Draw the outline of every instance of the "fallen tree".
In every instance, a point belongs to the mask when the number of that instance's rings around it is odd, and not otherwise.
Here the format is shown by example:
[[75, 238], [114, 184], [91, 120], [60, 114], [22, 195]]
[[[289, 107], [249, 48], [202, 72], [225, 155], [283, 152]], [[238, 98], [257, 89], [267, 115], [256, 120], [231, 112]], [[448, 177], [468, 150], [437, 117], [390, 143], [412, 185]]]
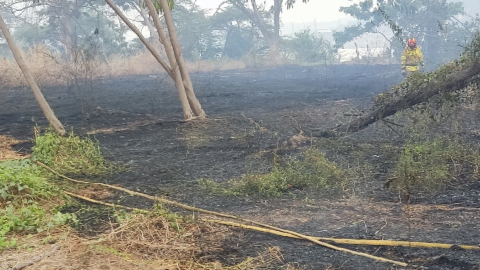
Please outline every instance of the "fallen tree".
[[425, 74], [421, 73], [412, 75], [402, 83], [392, 88], [392, 90], [378, 95], [376, 99], [375, 104], [367, 113], [361, 115], [349, 123], [326, 130], [312, 130], [311, 135], [317, 137], [334, 137], [340, 135], [359, 131], [378, 121], [395, 114], [400, 111], [411, 108], [416, 105], [428, 102], [431, 98], [438, 95], [451, 93], [465, 88], [471, 85], [477, 85], [480, 81], [480, 34], [465, 51], [460, 60], [452, 62], [443, 66], [437, 70], [433, 72]]

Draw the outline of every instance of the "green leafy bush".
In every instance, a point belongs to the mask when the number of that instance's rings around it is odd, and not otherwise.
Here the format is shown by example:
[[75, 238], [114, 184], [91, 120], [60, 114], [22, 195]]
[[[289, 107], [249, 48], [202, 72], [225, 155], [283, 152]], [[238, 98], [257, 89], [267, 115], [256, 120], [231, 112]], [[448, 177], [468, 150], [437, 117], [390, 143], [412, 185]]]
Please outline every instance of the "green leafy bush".
[[108, 173], [111, 167], [102, 155], [98, 143], [94, 142], [88, 138], [81, 138], [72, 132], [68, 136], [63, 137], [52, 131], [47, 131], [42, 135], [37, 137], [33, 148], [32, 159], [35, 161], [39, 161], [49, 166], [58, 172], [62, 174], [81, 175], [79, 174], [90, 175], [96, 175]]
[[56, 210], [56, 206], [66, 198], [59, 188], [49, 183], [42, 175], [41, 169], [32, 163], [31, 160], [26, 159], [24, 160], [13, 160], [0, 163], [0, 248], [15, 246], [17, 241], [8, 235], [15, 232], [39, 232], [51, 229], [56, 226], [65, 224], [69, 221], [75, 221], [75, 216], [71, 214], [63, 214]]
[[199, 181], [200, 186], [212, 192], [233, 195], [253, 196], [257, 195], [262, 196], [270, 196], [277, 197], [293, 189], [327, 190], [330, 192], [341, 189], [348, 184], [346, 178], [346, 173], [342, 168], [337, 168], [336, 164], [328, 160], [325, 155], [317, 150], [309, 149], [297, 158], [293, 157], [289, 157], [282, 163], [275, 163], [271, 172], [264, 174], [249, 174], [237, 179], [229, 181], [229, 188], [224, 188], [220, 185], [210, 180], [203, 179]]
[[43, 199], [48, 199], [58, 193], [58, 189], [46, 181], [44, 177], [41, 176], [42, 172], [41, 169], [34, 164], [28, 158], [23, 160], [9, 160], [0, 163], [0, 202], [11, 201], [15, 201], [15, 203], [21, 203], [14, 200], [22, 199], [27, 197], [32, 200]]
[[449, 185], [456, 179], [463, 177], [474, 176], [478, 174], [478, 170], [480, 163], [480, 154], [473, 148], [463, 144], [457, 140], [437, 138], [436, 139], [417, 142], [408, 143], [405, 147], [398, 160], [395, 168], [392, 174], [392, 186], [409, 195], [413, 193], [423, 193], [434, 194], [440, 191]]

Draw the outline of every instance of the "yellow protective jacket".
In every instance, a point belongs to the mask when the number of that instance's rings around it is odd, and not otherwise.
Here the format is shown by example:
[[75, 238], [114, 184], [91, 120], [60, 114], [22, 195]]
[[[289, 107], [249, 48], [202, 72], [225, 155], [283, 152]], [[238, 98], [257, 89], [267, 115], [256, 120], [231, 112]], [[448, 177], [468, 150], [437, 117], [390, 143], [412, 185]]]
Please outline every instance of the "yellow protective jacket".
[[419, 47], [415, 47], [414, 49], [407, 47], [403, 52], [401, 58], [401, 65], [403, 70], [410, 71], [418, 71], [420, 67], [421, 66], [419, 65], [424, 66], [423, 55]]

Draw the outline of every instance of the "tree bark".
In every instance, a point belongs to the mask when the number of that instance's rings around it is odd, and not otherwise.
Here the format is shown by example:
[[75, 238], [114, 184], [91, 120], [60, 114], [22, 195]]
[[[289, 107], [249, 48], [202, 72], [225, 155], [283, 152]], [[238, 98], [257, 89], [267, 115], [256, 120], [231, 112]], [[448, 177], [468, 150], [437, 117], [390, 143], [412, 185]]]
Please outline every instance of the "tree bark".
[[277, 38], [279, 38], [280, 34], [280, 13], [282, 12], [282, 8], [283, 0], [275, 0], [274, 3], [274, 36]]
[[272, 34], [268, 29], [265, 23], [264, 22], [262, 17], [258, 9], [256, 2], [256, 0], [251, 0], [252, 10], [253, 10], [253, 14], [257, 23], [257, 25], [263, 36], [267, 39], [267, 43], [269, 43], [273, 40], [273, 36]]
[[161, 6], [162, 4], [166, 23], [168, 30], [170, 38], [171, 44], [173, 48], [175, 58], [180, 70], [181, 75], [183, 79], [185, 86], [186, 93], [191, 107], [195, 115], [200, 118], [206, 118], [206, 114], [202, 108], [200, 103], [196, 97], [191, 80], [189, 73], [182, 55], [182, 51], [177, 37], [173, 19], [171, 12], [168, 5], [167, 0], [160, 0]]
[[135, 7], [140, 14], [150, 32], [150, 39], [153, 44], [156, 48], [161, 49], [161, 46], [160, 37], [159, 37], [155, 27], [150, 20], [148, 14], [149, 16], [149, 11], [142, 5], [143, 1], [139, 0], [137, 4], [139, 6]]
[[318, 137], [333, 137], [341, 134], [357, 132], [382, 119], [395, 114], [399, 111], [413, 107], [415, 105], [426, 102], [432, 97], [441, 93], [447, 93], [459, 90], [466, 87], [475, 80], [480, 80], [477, 76], [480, 76], [480, 60], [477, 60], [468, 67], [449, 75], [447, 78], [438, 82], [427, 85], [422, 89], [417, 89], [395, 100], [388, 102], [377, 108], [372, 109], [370, 112], [357, 118], [349, 124], [345, 125], [329, 130], [318, 132], [312, 132], [312, 135]]
[[60, 121], [56, 117], [53, 111], [44, 97], [33, 76], [30, 72], [27, 66], [8, 29], [0, 13], [0, 28], [12, 52], [17, 63], [26, 79], [27, 82], [32, 90], [35, 97], [39, 105], [48, 121], [55, 131], [61, 135], [65, 135], [66, 133], [64, 128]]
[[156, 50], [147, 40], [142, 34], [139, 29], [128, 20], [128, 19], [121, 11], [112, 1], [113, 0], [105, 0], [105, 1], [114, 11], [125, 24], [138, 36], [141, 41], [147, 48], [161, 65], [169, 75], [172, 79], [174, 77], [172, 71], [166, 62], [164, 62], [160, 55]]
[[[145, 3], [149, 11], [152, 18], [157, 31], [163, 45], [172, 69], [173, 79], [177, 88], [184, 113], [184, 116], [186, 120], [193, 118], [194, 113], [191, 108], [186, 92], [185, 85], [182, 79], [182, 75], [178, 66], [175, 56], [174, 51], [171, 45], [168, 41], [162, 25], [160, 21], [156, 10], [151, 0], [145, 0]], [[167, 4], [165, 9], [169, 9]]]

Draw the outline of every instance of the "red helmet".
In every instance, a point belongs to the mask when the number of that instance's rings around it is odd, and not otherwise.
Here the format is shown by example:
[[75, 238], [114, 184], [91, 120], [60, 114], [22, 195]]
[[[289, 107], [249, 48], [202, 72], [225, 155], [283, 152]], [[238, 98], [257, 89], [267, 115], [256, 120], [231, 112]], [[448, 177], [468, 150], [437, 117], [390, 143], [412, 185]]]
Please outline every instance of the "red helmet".
[[411, 49], [412, 48], [416, 47], [416, 39], [414, 38], [410, 38], [408, 41], [408, 45]]

